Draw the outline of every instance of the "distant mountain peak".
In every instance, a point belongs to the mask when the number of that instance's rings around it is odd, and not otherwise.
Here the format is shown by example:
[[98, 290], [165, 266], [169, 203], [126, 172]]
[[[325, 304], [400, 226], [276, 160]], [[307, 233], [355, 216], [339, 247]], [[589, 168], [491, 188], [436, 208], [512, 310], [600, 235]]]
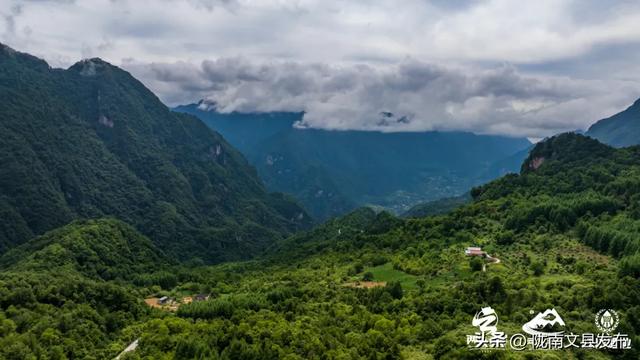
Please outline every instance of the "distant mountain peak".
[[393, 112], [383, 111], [379, 113], [380, 117], [376, 125], [382, 127], [386, 127], [399, 124], [407, 124], [411, 122], [411, 116], [396, 116]]
[[3, 44], [5, 43], [0, 43], [0, 49], [1, 49], [5, 52], [12, 54], [16, 52], [17, 51], [7, 45]]
[[113, 65], [99, 57], [92, 57], [94, 58], [89, 58], [83, 59], [78, 62], [82, 63], [86, 63], [90, 62], [91, 63], [104, 65], [113, 66], [115, 65]]
[[612, 146], [621, 147], [636, 145], [640, 144], [640, 98], [623, 111], [612, 116], [598, 121], [590, 126], [586, 134], [603, 142]]
[[46, 71], [51, 68], [44, 60], [35, 56], [25, 53], [16, 50], [5, 44], [0, 43], [0, 60], [7, 61], [34, 69], [37, 69], [42, 71]]
[[81, 75], [89, 77], [94, 76], [103, 71], [107, 69], [115, 69], [119, 70], [124, 71], [119, 68], [100, 58], [92, 58], [80, 60], [75, 64], [69, 68], [69, 70], [76, 71]]
[[601, 143], [593, 138], [572, 132], [567, 132], [544, 139], [536, 144], [523, 164], [521, 170], [522, 172], [535, 171], [547, 161], [552, 160], [570, 161], [581, 160], [584, 156], [595, 157], [602, 157], [611, 153], [615, 150], [607, 145]]
[[213, 111], [217, 110], [217, 103], [211, 100], [203, 99], [202, 99], [197, 102], [197, 108], [200, 110], [210, 112], [208, 111]]
[[[64, 70], [50, 68], [46, 62], [33, 56], [17, 52], [11, 56], [0, 50], [3, 95], [0, 116], [6, 141], [0, 142], [0, 152], [3, 158], [3, 176], [0, 180], [0, 252], [76, 219], [112, 216], [131, 224], [171, 256], [182, 259], [197, 258], [210, 263], [243, 258], [257, 253], [274, 241], [308, 225], [311, 221], [294, 201], [267, 193], [254, 170], [241, 155], [219, 135], [192, 116], [173, 113], [147, 88], [126, 71], [99, 58], [85, 59]], [[34, 99], [43, 99], [47, 112], [41, 111]], [[30, 174], [26, 180], [22, 174]], [[34, 196], [20, 197], [28, 193]]]

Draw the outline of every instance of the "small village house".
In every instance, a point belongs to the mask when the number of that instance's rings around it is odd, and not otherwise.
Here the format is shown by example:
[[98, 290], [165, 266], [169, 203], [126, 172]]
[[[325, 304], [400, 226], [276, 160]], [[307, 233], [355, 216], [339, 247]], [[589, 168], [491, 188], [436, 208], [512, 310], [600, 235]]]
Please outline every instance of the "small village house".
[[164, 296], [158, 299], [158, 304], [160, 305], [164, 305], [169, 303], [170, 299], [168, 296]]
[[209, 296], [210, 295], [202, 294], [198, 294], [194, 296], [194, 301], [204, 301], [208, 300]]
[[486, 256], [486, 253], [480, 248], [482, 247], [467, 247], [467, 249], [465, 251], [465, 255], [468, 256]]

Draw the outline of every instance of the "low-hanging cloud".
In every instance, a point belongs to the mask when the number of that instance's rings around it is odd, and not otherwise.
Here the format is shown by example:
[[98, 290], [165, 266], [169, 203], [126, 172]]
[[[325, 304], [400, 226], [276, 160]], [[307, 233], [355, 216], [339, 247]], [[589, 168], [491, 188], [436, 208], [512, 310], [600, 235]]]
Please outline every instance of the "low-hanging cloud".
[[221, 111], [259, 111], [282, 110], [306, 111], [302, 126], [338, 129], [372, 129], [384, 131], [413, 131], [435, 129], [459, 129], [483, 132], [541, 137], [560, 131], [584, 128], [598, 119], [623, 109], [640, 94], [640, 2], [631, 0], [548, 0], [526, 1], [498, 0], [297, 0], [293, 1], [271, 0], [4, 0], [0, 12], [0, 42], [44, 58], [54, 67], [67, 67], [83, 57], [99, 57], [130, 70], [171, 106], [207, 97]]
[[360, 64], [331, 65], [320, 63], [280, 62], [253, 62], [241, 57], [202, 61], [199, 65], [183, 62], [146, 64], [129, 61], [123, 65], [140, 77], [167, 102], [172, 105], [205, 99], [207, 104], [221, 112], [234, 112], [305, 111], [304, 119], [296, 126], [305, 127], [344, 130], [349, 129], [391, 131], [463, 130], [485, 133], [535, 137], [542, 137], [562, 131], [584, 129], [592, 122], [622, 109], [639, 95], [636, 85], [625, 81], [580, 80], [563, 77], [525, 75], [519, 72], [515, 66], [502, 65], [487, 69], [463, 67], [450, 67], [407, 59], [399, 63], [382, 65]]

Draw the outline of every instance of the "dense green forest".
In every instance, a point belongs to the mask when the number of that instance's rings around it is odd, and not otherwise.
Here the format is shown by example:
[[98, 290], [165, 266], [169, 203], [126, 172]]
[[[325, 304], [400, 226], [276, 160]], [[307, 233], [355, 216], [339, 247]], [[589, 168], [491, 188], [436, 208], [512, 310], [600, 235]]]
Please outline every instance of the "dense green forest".
[[[272, 245], [260, 259], [210, 266], [189, 267], [175, 264], [132, 228], [114, 219], [74, 223], [26, 243], [3, 256], [0, 290], [2, 344], [0, 351], [6, 358], [107, 358], [115, 356], [134, 340], [139, 340], [137, 349], [122, 356], [126, 359], [396, 359], [520, 358], [525, 359], [638, 359], [640, 330], [640, 147], [615, 149], [583, 136], [565, 133], [538, 144], [523, 165], [521, 173], [509, 175], [472, 190], [473, 201], [444, 215], [405, 219], [364, 208]], [[470, 324], [474, 314], [489, 305], [500, 315], [500, 328], [513, 334], [531, 317], [531, 312], [554, 308], [564, 317], [568, 333], [598, 332], [593, 318], [600, 309], [613, 309], [621, 315], [618, 331], [632, 338], [631, 350], [570, 349], [554, 351], [470, 351], [465, 337], [477, 330]], [[205, 292], [210, 299], [179, 306], [176, 312], [146, 307], [142, 301], [146, 297], [164, 295], [177, 298]], [[502, 262], [485, 266], [464, 255], [465, 247], [478, 245]]]
[[303, 210], [286, 196], [267, 193], [255, 172], [243, 157], [220, 136], [194, 117], [172, 112], [152, 93], [128, 73], [99, 59], [84, 60], [66, 70], [50, 68], [44, 61], [1, 45], [0, 50], [0, 210], [0, 253], [35, 236], [66, 224], [75, 219], [114, 216], [133, 225], [169, 254], [177, 258], [211, 262], [247, 258], [272, 242], [309, 225], [312, 221]]
[[467, 193], [460, 196], [452, 197], [448, 197], [419, 204], [412, 207], [409, 210], [402, 214], [402, 217], [411, 218], [418, 218], [428, 216], [445, 214], [471, 201], [471, 194]]
[[[245, 159], [218, 135], [192, 116], [174, 114], [129, 74], [98, 59], [83, 61], [66, 70], [52, 69], [43, 61], [2, 46], [0, 50], [0, 254], [0, 359], [113, 359], [132, 343], [134, 350], [124, 353], [119, 359], [567, 359], [639, 359], [640, 351], [640, 146], [617, 149], [582, 135], [562, 134], [540, 142], [532, 149], [519, 171], [473, 189], [469, 201], [444, 201], [409, 219], [364, 208], [301, 232], [310, 222], [304, 211], [284, 195], [268, 194]], [[471, 320], [480, 309], [490, 306], [500, 315], [499, 330], [518, 333], [534, 313], [553, 308], [564, 317], [567, 333], [597, 333], [594, 315], [602, 309], [613, 309], [620, 315], [617, 331], [631, 338], [631, 350], [570, 349], [551, 351], [469, 351], [466, 336], [477, 331]], [[494, 261], [464, 255], [468, 246], [481, 246]]]

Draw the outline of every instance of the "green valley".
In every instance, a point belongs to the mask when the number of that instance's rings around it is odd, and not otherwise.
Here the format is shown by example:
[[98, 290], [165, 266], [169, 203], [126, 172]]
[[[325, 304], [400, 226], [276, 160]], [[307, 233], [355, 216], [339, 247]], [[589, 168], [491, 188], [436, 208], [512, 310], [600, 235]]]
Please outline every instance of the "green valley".
[[[307, 213], [286, 194], [268, 193], [248, 161], [219, 135], [193, 116], [173, 113], [129, 73], [98, 59], [85, 60], [65, 70], [51, 68], [46, 62], [3, 46], [0, 50], [0, 309], [0, 359], [466, 359], [638, 359], [640, 355], [640, 146], [616, 148], [579, 134], [565, 133], [542, 140], [531, 149], [517, 174], [512, 173], [471, 189], [468, 196], [450, 198], [418, 207], [404, 218], [364, 206], [313, 227]], [[469, 339], [487, 324], [473, 322], [489, 308], [498, 316], [491, 333], [518, 334], [541, 313], [539, 330], [562, 328], [561, 335], [599, 333], [602, 326], [628, 339], [626, 348], [573, 346], [553, 350], [475, 347]], [[458, 133], [459, 148], [476, 136]], [[563, 319], [542, 317], [552, 309]], [[608, 316], [596, 324], [596, 315], [604, 310]]]
[[[133, 340], [139, 339], [138, 349], [123, 356], [127, 359], [247, 359], [370, 358], [461, 359], [466, 358], [579, 359], [636, 358], [640, 320], [640, 263], [635, 183], [639, 181], [639, 147], [616, 150], [579, 135], [564, 134], [537, 145], [523, 166], [522, 174], [508, 176], [473, 190], [474, 201], [445, 215], [403, 220], [365, 208], [290, 238], [269, 249], [262, 259], [193, 268], [169, 263], [150, 243], [113, 220], [74, 224], [31, 241], [4, 256], [2, 303], [4, 340], [23, 355], [70, 357], [91, 353], [114, 356]], [[470, 322], [475, 313], [489, 305], [500, 315], [500, 328], [514, 332], [531, 317], [530, 312], [556, 308], [572, 333], [597, 332], [592, 320], [599, 309], [614, 308], [621, 316], [620, 331], [631, 336], [632, 350], [489, 351], [481, 352], [466, 349], [465, 336], [475, 331]], [[151, 295], [175, 297], [198, 293], [209, 293], [210, 299], [180, 306], [175, 313], [145, 307], [141, 299]], [[93, 288], [107, 288], [124, 296], [118, 300], [75, 298], [55, 286], [58, 282]], [[70, 246], [82, 247], [89, 257], [93, 250], [105, 253], [103, 259], [127, 265], [103, 277], [100, 262], [90, 269], [82, 265], [84, 256], [65, 251]], [[464, 252], [466, 246], [478, 245], [502, 261], [482, 272]], [[64, 316], [76, 316], [77, 306], [87, 313], [83, 332], [64, 324]], [[138, 255], [135, 272], [128, 253], [119, 251], [123, 247], [147, 248], [146, 253]], [[386, 282], [384, 286], [363, 289], [344, 285], [354, 281]], [[28, 278], [35, 270], [50, 275], [47, 287], [40, 277]], [[38, 323], [26, 320], [60, 307], [61, 313], [38, 317]], [[546, 159], [534, 170], [531, 166], [542, 158]], [[28, 248], [31, 255], [16, 260]], [[123, 242], [122, 235], [138, 240]], [[108, 251], [104, 242], [113, 243]], [[114, 251], [121, 259], [109, 256]], [[17, 287], [26, 282], [32, 287]], [[101, 343], [86, 339], [101, 338]], [[75, 341], [56, 342], [63, 338]]]
[[[175, 108], [175, 112], [192, 114], [220, 133], [242, 152], [255, 167], [268, 189], [290, 194], [299, 200], [315, 219], [322, 220], [343, 215], [359, 206], [372, 206], [385, 208], [395, 213], [403, 213], [416, 204], [462, 194], [471, 188], [509, 172], [516, 171], [531, 144], [526, 138], [483, 135], [457, 131], [395, 132], [330, 130], [299, 127], [304, 114], [280, 112], [266, 113], [220, 113], [215, 105], [201, 101], [197, 104], [182, 105]], [[394, 116], [384, 112], [383, 118]]]

